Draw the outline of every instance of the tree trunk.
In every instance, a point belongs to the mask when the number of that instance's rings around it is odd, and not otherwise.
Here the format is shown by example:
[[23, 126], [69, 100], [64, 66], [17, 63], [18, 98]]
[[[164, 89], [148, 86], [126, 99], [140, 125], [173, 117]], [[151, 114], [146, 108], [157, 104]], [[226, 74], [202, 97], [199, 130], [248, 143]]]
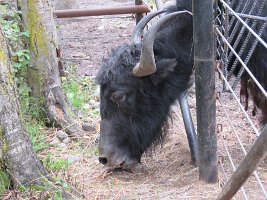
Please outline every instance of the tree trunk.
[[22, 123], [21, 117], [19, 111], [19, 104], [17, 98], [17, 90], [15, 82], [12, 73], [9, 55], [6, 42], [4, 38], [1, 29], [0, 32], [0, 169], [5, 170], [10, 174], [13, 181], [14, 186], [17, 186], [19, 184], [28, 185], [39, 184], [43, 181], [42, 177], [46, 175], [46, 173], [41, 163], [38, 159], [33, 149], [32, 144], [30, 140]]
[[56, 27], [49, 0], [23, 0], [22, 2], [18, 1], [19, 5], [22, 10], [24, 22], [30, 34], [29, 46], [31, 54], [28, 75], [28, 79], [29, 85], [32, 91], [32, 95], [37, 101], [39, 106], [44, 108], [52, 124], [62, 128], [70, 134], [74, 135], [80, 131], [79, 127], [73, 118], [73, 114], [70, 106], [67, 102], [61, 86], [60, 74], [64, 72], [62, 64], [60, 61], [60, 50], [58, 43]]

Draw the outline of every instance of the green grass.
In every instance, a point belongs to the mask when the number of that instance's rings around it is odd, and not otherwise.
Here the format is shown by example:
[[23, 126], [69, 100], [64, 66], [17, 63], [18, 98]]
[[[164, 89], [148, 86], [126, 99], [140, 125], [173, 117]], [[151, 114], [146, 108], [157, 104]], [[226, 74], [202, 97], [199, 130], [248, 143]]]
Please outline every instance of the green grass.
[[72, 104], [72, 105], [81, 110], [85, 107], [84, 104], [87, 100], [88, 102], [88, 98], [85, 93], [82, 92], [82, 87], [78, 82], [70, 81], [72, 80], [68, 80], [64, 82], [64, 89], [66, 92], [66, 96], [67, 94], [68, 99]]
[[[20, 108], [21, 116], [24, 122], [25, 127], [29, 135], [33, 145], [34, 150], [39, 153], [51, 146], [47, 142], [48, 135], [45, 131], [45, 126], [47, 117], [44, 109], [40, 107], [30, 95], [31, 90], [28, 85], [26, 80], [28, 67], [30, 58], [30, 53], [26, 44], [29, 36], [29, 32], [21, 30], [22, 25], [19, 12], [15, 14], [11, 20], [5, 20], [0, 18], [0, 24], [6, 37], [7, 37], [12, 47], [13, 54], [12, 55], [12, 64], [19, 94]], [[91, 77], [79, 76], [76, 75], [76, 66], [69, 64], [64, 67], [68, 70], [68, 77], [62, 77], [63, 89], [70, 103], [76, 108], [93, 117], [99, 117], [99, 113], [97, 109], [89, 106], [89, 100], [97, 100], [98, 97], [93, 96], [97, 87]], [[53, 174], [59, 172], [63, 172], [60, 170], [67, 170], [71, 163], [68, 160], [60, 159], [49, 154], [42, 159], [44, 167]], [[9, 175], [0, 170], [0, 196], [11, 184]], [[48, 185], [35, 186], [27, 187], [21, 186], [20, 191], [25, 193], [26, 196], [29, 191], [35, 191], [46, 192]], [[68, 188], [68, 184], [61, 180], [56, 181], [56, 177], [53, 177], [53, 182], [61, 183], [60, 185], [65, 188]], [[60, 193], [55, 193], [53, 199], [61, 200], [62, 198]], [[6, 11], [4, 7], [0, 4], [0, 10]]]
[[70, 161], [62, 159], [57, 159], [52, 157], [51, 154], [48, 154], [42, 161], [43, 164], [47, 170], [47, 171], [51, 171], [58, 172], [60, 170], [64, 169], [64, 170], [68, 168], [71, 163]]
[[34, 120], [31, 120], [31, 122], [26, 122], [26, 125], [25, 125], [29, 135], [33, 144], [33, 147], [36, 152], [38, 152], [42, 150], [46, 149], [51, 146], [46, 142], [47, 136], [46, 132], [43, 131], [44, 125], [42, 123], [38, 122], [34, 122]]
[[62, 77], [63, 87], [64, 91], [67, 97], [69, 102], [76, 108], [87, 113], [93, 117], [97, 117], [99, 116], [99, 112], [93, 108], [88, 105], [89, 101], [96, 98], [95, 96], [94, 98], [94, 92], [96, 91], [97, 87], [94, 80], [90, 77], [86, 76], [77, 76], [76, 73], [77, 69], [76, 66], [67, 63], [66, 68], [68, 72], [69, 72], [67, 77]]
[[10, 177], [8, 173], [0, 169], [0, 198], [1, 196], [10, 185], [11, 181], [10, 182]]

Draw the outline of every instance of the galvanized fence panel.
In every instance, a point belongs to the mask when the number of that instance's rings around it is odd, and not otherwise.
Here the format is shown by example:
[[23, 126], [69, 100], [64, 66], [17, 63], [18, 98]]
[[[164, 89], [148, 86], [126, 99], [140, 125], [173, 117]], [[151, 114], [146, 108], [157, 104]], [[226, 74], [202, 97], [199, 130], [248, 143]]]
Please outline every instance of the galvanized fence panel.
[[[222, 169], [224, 179], [222, 185], [223, 188], [228, 180], [228, 183], [219, 198], [222, 199], [229, 199], [236, 193], [233, 183], [237, 185], [240, 180], [245, 181], [244, 174], [239, 174], [240, 170], [250, 169], [253, 165], [247, 160], [255, 160], [254, 167], [261, 165], [257, 171], [251, 172], [254, 177], [250, 177], [248, 182], [241, 188], [238, 195], [244, 199], [249, 199], [257, 197], [257, 199], [267, 199], [267, 173], [266, 175], [267, 166], [262, 161], [266, 155], [266, 145], [260, 143], [265, 141], [267, 137], [265, 131], [267, 127], [263, 130], [263, 125], [259, 125], [257, 119], [250, 114], [249, 110], [250, 104], [246, 105], [248, 100], [246, 96], [251, 94], [245, 94], [245, 100], [243, 91], [247, 92], [247, 84], [253, 84], [255, 90], [251, 92], [256, 92], [261, 97], [264, 104], [267, 103], [267, 98], [266, 85], [262, 84], [264, 80], [257, 78], [264, 75], [264, 71], [260, 71], [260, 67], [267, 69], [267, 60], [264, 66], [251, 66], [251, 59], [255, 59], [255, 53], [262, 53], [263, 59], [267, 59], [267, 54], [263, 55], [267, 50], [267, 1], [265, 0], [253, 0], [239, 1], [220, 0], [215, 2], [215, 13], [216, 53], [217, 63], [216, 68], [220, 78], [223, 83], [223, 87], [219, 88], [219, 94], [217, 97], [219, 108], [227, 121], [218, 125], [218, 135], [219, 139], [222, 144], [219, 150], [219, 164]], [[233, 112], [240, 113], [244, 119], [237, 124], [235, 119], [233, 119]], [[259, 160], [253, 153], [258, 145], [262, 145], [259, 151], [262, 154]], [[224, 100], [230, 97], [236, 106], [230, 106], [226, 104]], [[253, 115], [258, 109], [254, 102]], [[259, 46], [266, 49], [262, 51], [258, 51]], [[236, 156], [241, 153], [245, 156]], [[243, 139], [248, 136], [250, 140]], [[229, 165], [233, 171], [228, 170]], [[244, 128], [246, 131], [239, 131]], [[241, 103], [239, 98], [243, 98]], [[254, 142], [252, 150], [250, 148]], [[239, 166], [242, 159], [243, 163]], [[242, 95], [240, 97], [239, 89]], [[234, 176], [230, 177], [234, 172]], [[250, 87], [249, 91], [253, 90]], [[234, 146], [236, 148], [229, 148]]]

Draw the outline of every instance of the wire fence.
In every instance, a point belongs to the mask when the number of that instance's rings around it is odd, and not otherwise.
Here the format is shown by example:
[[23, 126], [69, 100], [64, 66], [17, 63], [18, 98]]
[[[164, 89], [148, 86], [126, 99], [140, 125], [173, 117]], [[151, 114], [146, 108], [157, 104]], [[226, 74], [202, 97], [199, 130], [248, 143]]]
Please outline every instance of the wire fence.
[[[222, 170], [223, 178], [221, 181], [222, 188], [226, 183], [239, 165], [241, 160], [246, 156], [252, 145], [256, 141], [260, 134], [263, 126], [266, 121], [262, 120], [263, 124], [259, 124], [257, 115], [261, 114], [266, 117], [266, 110], [264, 109], [267, 103], [267, 94], [266, 90], [267, 84], [265, 77], [267, 73], [267, 65], [264, 61], [267, 57], [267, 28], [267, 0], [261, 0], [231, 1], [225, 0], [220, 0], [215, 2], [215, 15], [216, 49], [217, 63], [216, 68], [223, 86], [218, 88], [219, 92], [217, 97], [219, 114], [225, 119], [218, 122], [218, 136], [221, 144], [219, 148], [219, 164]], [[261, 163], [257, 169], [237, 194], [235, 197], [243, 199], [267, 199], [267, 171], [266, 160]], [[225, 102], [230, 98], [233, 103], [230, 105]], [[254, 107], [251, 114], [250, 107]], [[248, 102], [251, 97], [253, 102]]]

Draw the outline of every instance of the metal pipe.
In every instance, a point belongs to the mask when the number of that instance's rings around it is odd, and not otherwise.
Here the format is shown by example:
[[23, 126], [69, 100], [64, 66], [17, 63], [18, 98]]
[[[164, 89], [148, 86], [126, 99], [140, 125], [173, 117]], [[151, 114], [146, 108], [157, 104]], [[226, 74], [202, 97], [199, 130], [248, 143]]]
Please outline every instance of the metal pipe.
[[193, 30], [194, 52], [195, 79], [196, 87], [196, 97], [197, 119], [198, 145], [199, 167], [199, 179], [209, 183], [216, 183], [218, 179], [217, 156], [217, 148], [216, 125], [216, 105], [215, 90], [214, 45], [213, 15], [213, 0], [193, 0]]
[[111, 15], [125, 14], [140, 13], [145, 13], [150, 12], [150, 10], [148, 6], [144, 5], [139, 5], [137, 6], [127, 6], [115, 8], [113, 7], [98, 8], [86, 9], [81, 9], [61, 10], [55, 10], [53, 13], [54, 16], [58, 18], [68, 18], [79, 17], [92, 16]]
[[188, 141], [190, 150], [191, 156], [192, 161], [195, 166], [198, 166], [198, 150], [197, 137], [194, 126], [190, 110], [187, 98], [187, 94], [185, 93], [178, 98], [181, 111], [185, 128]]
[[220, 195], [219, 194], [218, 200], [226, 200], [230, 199], [237, 193], [240, 188], [246, 181], [249, 177], [255, 170], [261, 161], [265, 159], [267, 156], [267, 126], [266, 124], [262, 132], [250, 150], [247, 155], [243, 160], [228, 182]]

